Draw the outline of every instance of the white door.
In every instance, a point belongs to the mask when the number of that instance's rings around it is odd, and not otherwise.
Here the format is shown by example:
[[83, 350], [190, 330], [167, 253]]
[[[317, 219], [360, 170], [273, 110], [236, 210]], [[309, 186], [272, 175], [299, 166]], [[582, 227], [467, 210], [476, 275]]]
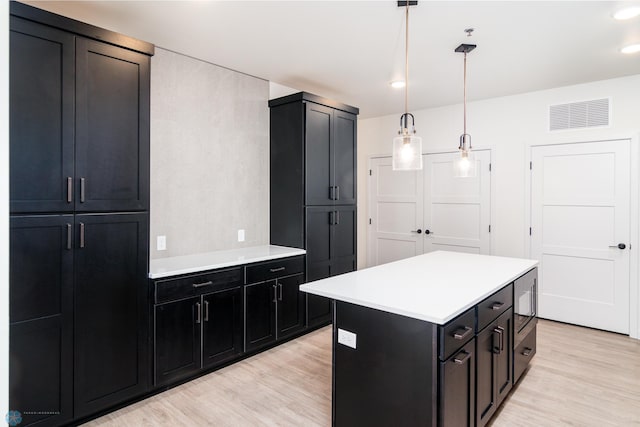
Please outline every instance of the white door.
[[416, 232], [421, 227], [422, 215], [422, 171], [392, 171], [391, 157], [372, 158], [370, 163], [369, 190], [369, 202], [370, 221], [368, 237], [368, 265], [372, 266], [418, 255], [422, 253], [422, 235]]
[[629, 317], [630, 159], [630, 140], [607, 141], [533, 147], [531, 174], [531, 256], [540, 261], [539, 276], [539, 317], [627, 334], [629, 333]]
[[459, 153], [447, 153], [431, 154], [423, 156], [424, 172], [424, 198], [423, 223], [424, 253], [439, 250], [484, 254], [490, 254], [490, 197], [491, 179], [490, 166], [491, 154], [490, 150], [478, 150], [473, 153], [477, 164], [477, 176], [473, 178], [457, 178], [453, 176], [453, 162], [459, 158]]

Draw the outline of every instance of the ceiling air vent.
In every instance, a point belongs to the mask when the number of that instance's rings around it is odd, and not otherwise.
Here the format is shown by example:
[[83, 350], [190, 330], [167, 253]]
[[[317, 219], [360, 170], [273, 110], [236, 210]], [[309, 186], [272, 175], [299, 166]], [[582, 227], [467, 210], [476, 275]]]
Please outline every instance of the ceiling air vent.
[[549, 115], [550, 131], [607, 126], [609, 125], [609, 98], [555, 105], [550, 106]]

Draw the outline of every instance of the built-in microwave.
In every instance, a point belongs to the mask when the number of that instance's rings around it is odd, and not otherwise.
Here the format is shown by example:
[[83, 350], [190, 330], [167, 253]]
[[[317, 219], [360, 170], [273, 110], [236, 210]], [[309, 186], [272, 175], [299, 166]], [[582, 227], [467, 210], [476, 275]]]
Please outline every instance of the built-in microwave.
[[535, 326], [537, 322], [537, 305], [538, 299], [537, 290], [537, 268], [534, 268], [519, 278], [515, 280], [513, 289], [514, 329], [514, 345], [517, 346]]

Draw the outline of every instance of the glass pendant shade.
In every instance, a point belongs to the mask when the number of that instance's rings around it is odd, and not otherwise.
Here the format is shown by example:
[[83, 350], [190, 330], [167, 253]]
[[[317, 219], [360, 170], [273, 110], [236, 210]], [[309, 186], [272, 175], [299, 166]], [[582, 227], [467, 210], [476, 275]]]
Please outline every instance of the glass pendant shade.
[[393, 170], [418, 170], [422, 169], [422, 139], [421, 137], [403, 132], [404, 133], [394, 138], [393, 143], [393, 151], [392, 164]]
[[470, 150], [461, 151], [460, 156], [454, 160], [453, 165], [454, 171], [454, 176], [458, 178], [472, 178], [477, 176], [477, 163], [472, 151]]

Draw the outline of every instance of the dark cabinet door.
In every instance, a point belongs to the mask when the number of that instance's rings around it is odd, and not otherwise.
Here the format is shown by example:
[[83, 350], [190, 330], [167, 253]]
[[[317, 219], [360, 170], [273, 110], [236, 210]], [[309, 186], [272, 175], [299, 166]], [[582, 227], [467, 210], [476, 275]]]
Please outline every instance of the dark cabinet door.
[[74, 172], [73, 155], [74, 142], [74, 35], [12, 16], [10, 22], [10, 126], [10, 212], [73, 212], [72, 183]]
[[305, 326], [305, 294], [299, 291], [299, 286], [304, 283], [304, 275], [300, 274], [298, 275], [277, 279], [277, 329], [278, 339], [286, 337], [301, 331]]
[[335, 203], [342, 205], [356, 204], [356, 171], [357, 163], [356, 148], [357, 138], [356, 134], [357, 124], [355, 115], [335, 109], [334, 120], [334, 180], [336, 188], [335, 193]]
[[[350, 206], [335, 206], [334, 220], [332, 228], [331, 255], [332, 265], [333, 267], [331, 276], [354, 270], [355, 259], [356, 255], [356, 205]], [[348, 266], [353, 266], [349, 270]]]
[[276, 280], [245, 285], [245, 307], [244, 311], [245, 319], [245, 351], [250, 351], [256, 349], [273, 342], [276, 340]]
[[322, 276], [322, 271], [330, 275], [329, 267], [331, 262], [332, 250], [331, 246], [332, 242], [332, 224], [335, 211], [333, 207], [327, 206], [306, 208], [306, 253], [308, 280], [315, 280], [329, 276]]
[[197, 372], [201, 366], [201, 327], [202, 323], [200, 297], [194, 297], [158, 305], [155, 308], [155, 338], [154, 342], [155, 384], [162, 385]]
[[73, 286], [72, 215], [34, 217], [12, 217], [10, 221], [10, 283], [9, 405], [12, 410], [21, 411], [23, 418], [21, 425], [32, 425], [45, 426], [62, 424], [72, 418], [72, 390], [73, 356], [72, 352]]
[[512, 310], [510, 309], [499, 317], [477, 335], [477, 347], [476, 422], [478, 426], [484, 426], [492, 416], [512, 386], [512, 365], [513, 357], [512, 334]]
[[76, 211], [131, 211], [148, 209], [149, 165], [149, 58], [145, 55], [95, 41], [77, 38], [76, 109]]
[[148, 388], [148, 327], [149, 309], [147, 287], [148, 255], [148, 214], [76, 215], [76, 247], [74, 263], [75, 281], [74, 363], [75, 417], [85, 416], [143, 393]]
[[334, 203], [334, 168], [332, 143], [333, 135], [333, 109], [313, 103], [306, 103], [305, 153], [306, 174], [305, 179], [305, 205], [325, 205]]
[[448, 427], [473, 427], [475, 422], [475, 340], [473, 339], [447, 360], [440, 363], [440, 369], [439, 376], [440, 380], [439, 391], [440, 398], [439, 405], [439, 426]]
[[202, 355], [203, 359], [202, 364], [204, 368], [210, 367], [233, 358], [242, 353], [242, 294], [240, 286], [225, 290], [202, 296]]
[[496, 371], [495, 375], [496, 387], [495, 387], [497, 395], [496, 399], [499, 406], [512, 388], [513, 384], [513, 327], [512, 308], [498, 318], [496, 322], [496, 327], [501, 331], [496, 338], [497, 338], [500, 350], [495, 353], [496, 360], [495, 367]]

